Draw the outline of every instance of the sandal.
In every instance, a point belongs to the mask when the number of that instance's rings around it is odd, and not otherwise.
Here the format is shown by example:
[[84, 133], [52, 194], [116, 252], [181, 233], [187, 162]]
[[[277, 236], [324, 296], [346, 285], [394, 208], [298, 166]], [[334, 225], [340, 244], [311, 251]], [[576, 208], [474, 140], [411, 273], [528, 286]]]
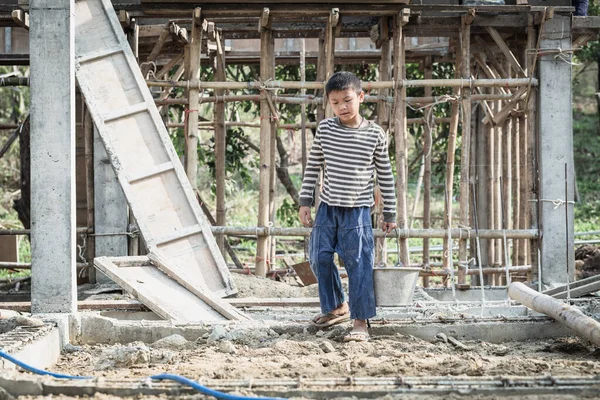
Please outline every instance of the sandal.
[[353, 331], [346, 335], [343, 339], [344, 342], [366, 342], [370, 340], [370, 336], [368, 332], [360, 331]]
[[[326, 328], [338, 324], [342, 323], [350, 319], [349, 313], [339, 315], [331, 313], [316, 316], [311, 322], [311, 325], [320, 328]], [[322, 322], [316, 322], [320, 320]]]

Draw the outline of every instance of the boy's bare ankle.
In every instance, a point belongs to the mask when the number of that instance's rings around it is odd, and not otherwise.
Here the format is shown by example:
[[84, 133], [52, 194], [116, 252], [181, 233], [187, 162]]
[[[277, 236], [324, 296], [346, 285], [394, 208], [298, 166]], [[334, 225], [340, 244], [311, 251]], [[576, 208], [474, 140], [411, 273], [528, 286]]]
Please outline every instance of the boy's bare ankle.
[[342, 315], [348, 313], [349, 309], [347, 302], [343, 302], [339, 307], [332, 311], [333, 314], [338, 315]]
[[354, 319], [353, 330], [354, 331], [359, 331], [366, 332], [368, 331], [367, 327], [367, 323], [366, 320], [360, 320], [356, 319], [355, 321]]

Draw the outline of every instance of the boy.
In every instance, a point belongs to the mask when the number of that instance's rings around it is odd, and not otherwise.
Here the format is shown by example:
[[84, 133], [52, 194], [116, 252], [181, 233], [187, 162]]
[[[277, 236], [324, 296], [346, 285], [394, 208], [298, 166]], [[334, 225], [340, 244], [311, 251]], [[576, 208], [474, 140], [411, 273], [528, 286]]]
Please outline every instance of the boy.
[[[389, 232], [395, 228], [395, 198], [394, 181], [388, 153], [387, 135], [381, 127], [364, 119], [358, 111], [364, 97], [360, 80], [351, 72], [338, 72], [331, 76], [326, 85], [326, 94], [336, 117], [327, 119], [320, 122], [307, 163], [300, 195], [299, 217], [304, 226], [313, 226], [310, 207], [314, 204], [314, 191], [320, 169], [324, 167], [324, 186], [320, 196], [321, 203], [316, 215], [310, 241], [310, 257], [311, 267], [317, 277], [322, 314], [313, 319], [313, 325], [322, 328], [340, 323], [350, 318], [354, 320], [352, 332], [345, 337], [345, 341], [368, 341], [367, 319], [374, 317], [376, 313], [373, 282], [374, 240], [370, 217], [370, 209], [373, 204], [373, 185], [375, 172], [384, 202], [384, 219], [383, 230]], [[346, 300], [337, 268], [334, 262], [334, 251], [342, 258], [349, 280], [349, 305]]]

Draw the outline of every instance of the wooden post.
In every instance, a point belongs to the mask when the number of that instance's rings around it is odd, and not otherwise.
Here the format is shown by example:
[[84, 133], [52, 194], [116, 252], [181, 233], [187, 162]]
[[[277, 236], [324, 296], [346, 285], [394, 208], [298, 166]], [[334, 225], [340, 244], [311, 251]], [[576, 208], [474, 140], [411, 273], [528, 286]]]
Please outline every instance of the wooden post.
[[[481, 201], [479, 209], [487, 216], [487, 228], [494, 229], [495, 225], [495, 221], [494, 217], [495, 211], [495, 197], [494, 186], [496, 177], [495, 174], [495, 150], [496, 140], [495, 142], [496, 128], [490, 123], [485, 125], [487, 144], [486, 148], [487, 152], [486, 163], [488, 165], [487, 170], [487, 201]], [[495, 259], [495, 239], [487, 241], [487, 254], [488, 252], [487, 262], [489, 266], [493, 266]], [[499, 102], [491, 102], [492, 111], [495, 113], [499, 111], [498, 108]], [[486, 204], [485, 210], [482, 205]]]
[[[431, 189], [432, 147], [432, 136], [435, 129], [435, 124], [433, 120], [433, 108], [426, 109], [425, 113], [431, 113], [431, 118], [425, 114], [426, 122], [424, 126], [423, 148], [424, 156], [424, 173], [423, 216], [423, 229], [429, 229], [431, 226]], [[424, 79], [432, 79], [432, 60], [430, 55], [424, 59]], [[428, 266], [430, 262], [429, 249], [429, 239], [423, 239], [423, 265]], [[425, 87], [424, 92], [424, 96], [432, 96], [432, 88]], [[423, 277], [423, 286], [428, 288], [429, 284], [428, 277]]]
[[[270, 100], [270, 107], [272, 107], [270, 120], [271, 126], [270, 130], [271, 134], [270, 174], [269, 197], [269, 222], [273, 227], [276, 219], [276, 211], [275, 207], [277, 178], [276, 169], [277, 139], [278, 131], [277, 127], [278, 119], [278, 115], [276, 109], [276, 105], [272, 100], [272, 91], [270, 90], [265, 92]], [[275, 80], [275, 47], [273, 34], [272, 33], [269, 42], [269, 48], [267, 53], [268, 57], [266, 61], [270, 63], [268, 79]], [[271, 268], [275, 268], [276, 242], [277, 240], [275, 236], [270, 236], [268, 239], [268, 244], [270, 252], [269, 258], [272, 264]]]
[[[272, 171], [271, 159], [272, 134], [271, 130], [272, 128], [271, 119], [273, 116], [267, 98], [269, 92], [263, 89], [261, 92], [260, 111], [260, 161], [259, 194], [258, 227], [266, 227], [269, 225], [270, 213], [270, 186]], [[273, 40], [273, 34], [271, 29], [264, 27], [260, 31], [261, 41], [261, 50], [260, 77], [263, 82], [267, 80], [272, 76], [273, 62], [274, 56], [273, 52], [274, 48], [272, 44]], [[260, 235], [257, 240], [257, 248], [255, 272], [257, 276], [264, 277], [269, 269], [269, 241], [267, 235]]]
[[[380, 39], [382, 40], [381, 51], [381, 58], [379, 66], [380, 80], [391, 80], [392, 55], [391, 51], [392, 49], [390, 41], [389, 28], [389, 18], [383, 17], [380, 19], [381, 29]], [[389, 114], [390, 110], [387, 102], [382, 99], [378, 102], [377, 109], [377, 121], [380, 126], [387, 124], [389, 131], [390, 121]], [[375, 264], [377, 265], [387, 260], [386, 243], [384, 238], [378, 238], [376, 241]], [[375, 217], [375, 227], [380, 228], [382, 224], [383, 202], [382, 197], [376, 194]], [[387, 98], [390, 93], [390, 89], [379, 89], [379, 94], [381, 98]]]
[[[537, 178], [537, 161], [535, 152], [537, 140], [535, 119], [536, 117], [535, 106], [537, 103], [537, 90], [531, 87], [526, 108], [527, 127], [525, 141], [526, 157], [523, 161], [526, 166], [526, 180], [524, 194], [520, 197], [523, 204], [524, 212], [521, 216], [521, 222], [525, 228], [529, 228], [538, 229], [538, 224], [537, 218], [538, 214], [537, 193], [538, 189]], [[520, 249], [523, 253], [518, 259], [532, 264], [532, 269], [531, 280], [537, 277], [537, 240], [531, 240], [529, 241], [524, 241], [524, 247]], [[530, 23], [528, 27], [527, 48], [535, 48], [536, 42], [536, 29], [533, 22], [533, 18], [530, 14]], [[535, 58], [533, 57], [528, 63], [528, 76], [535, 76]], [[542, 25], [539, 29], [543, 29]]]
[[[325, 33], [325, 82], [329, 79], [334, 72], [335, 60], [335, 36], [334, 31], [339, 21], [339, 11], [337, 8], [333, 8], [329, 15]], [[324, 102], [325, 112], [325, 118], [329, 118], [334, 116], [333, 111], [328, 101]]]
[[[471, 97], [472, 91], [470, 87], [464, 87], [462, 90], [462, 133], [460, 183], [460, 223], [464, 226], [470, 226], [470, 158], [471, 136]], [[461, 77], [464, 79], [471, 79], [470, 64], [470, 25], [469, 20], [466, 16], [462, 16], [460, 36], [461, 42]], [[459, 239], [459, 262], [463, 271], [459, 270], [458, 283], [462, 285], [466, 284], [465, 268], [467, 263], [467, 239]]]
[[[87, 228], [95, 227], [95, 208], [94, 185], [94, 125], [91, 116], [87, 107], [82, 99], [81, 103], [76, 106], [83, 108], [83, 124], [84, 146], [85, 157], [86, 179], [86, 192], [87, 214]], [[96, 282], [96, 271], [93, 265], [93, 260], [95, 256], [95, 237], [91, 236], [86, 239], [87, 253], [86, 257], [89, 263], [88, 267], [89, 278], [90, 282]]]
[[[458, 102], [452, 102], [451, 109], [451, 116], [449, 126], [449, 134], [448, 138], [445, 183], [444, 216], [444, 229], [449, 230], [452, 226], [452, 214], [453, 210], [452, 203], [454, 184], [455, 155], [458, 130], [460, 106]], [[451, 239], [445, 236], [443, 240], [443, 267], [447, 269], [453, 268], [453, 260], [452, 249], [453, 243]], [[460, 54], [457, 54], [455, 65], [455, 77], [460, 74]], [[454, 88], [454, 94], [456, 95], [460, 89]], [[462, 271], [463, 281], [465, 280], [465, 271]], [[456, 283], [452, 281], [452, 286]], [[460, 268], [458, 274], [461, 274]]]
[[[503, 157], [502, 182], [501, 180], [503, 198], [502, 200], [504, 205], [503, 212], [504, 220], [501, 227], [503, 229], [512, 229], [512, 208], [513, 204], [512, 181], [512, 173], [513, 157], [512, 150], [513, 132], [515, 129], [516, 118], [512, 117], [505, 120], [502, 141]], [[501, 259], [503, 259], [502, 266], [508, 266], [511, 264], [510, 259], [505, 256], [509, 253], [509, 249], [505, 249], [505, 244], [503, 240], [501, 249], [502, 247], [503, 250]]]
[[[521, 225], [520, 223], [521, 207], [521, 170], [523, 169], [521, 157], [521, 137], [525, 129], [525, 119], [523, 113], [522, 103], [520, 106], [519, 115], [513, 123], [515, 128], [513, 131], [513, 139], [512, 143], [514, 160], [513, 161], [513, 206], [512, 211], [513, 227], [519, 229]], [[512, 263], [514, 265], [518, 265], [518, 255], [521, 244], [521, 240], [513, 240]]]
[[[394, 130], [396, 163], [397, 215], [398, 227], [401, 229], [408, 229], [407, 204], [407, 150], [406, 95], [406, 88], [402, 82], [406, 77], [405, 54], [405, 41], [403, 31], [403, 26], [408, 22], [406, 17], [408, 9], [403, 9], [403, 13], [397, 15], [396, 18], [394, 36], [394, 78], [397, 83], [394, 94]], [[406, 238], [399, 239], [400, 245], [400, 261], [407, 266], [409, 265], [409, 255], [408, 242]]]
[[[216, 205], [216, 222], [218, 226], [226, 226], [226, 206], [225, 191], [226, 169], [226, 137], [225, 114], [225, 102], [218, 100], [219, 96], [223, 96], [226, 92], [221, 89], [215, 89], [215, 95], [217, 99], [215, 104], [214, 121], [215, 155]], [[226, 81], [226, 73], [225, 56], [221, 40], [221, 36], [217, 30], [214, 38], [217, 46], [215, 80], [220, 81]], [[220, 251], [225, 257], [224, 244], [225, 239], [223, 235], [214, 235]]]
[[185, 149], [185, 170], [193, 190], [197, 190], [197, 180], [198, 158], [197, 152], [198, 144], [198, 123], [199, 101], [200, 95], [197, 82], [199, 81], [201, 48], [203, 26], [206, 22], [201, 19], [201, 8], [196, 8], [193, 12], [192, 33], [190, 38], [189, 53], [189, 66], [186, 70], [186, 77], [191, 83], [188, 95], [189, 101], [188, 109], [184, 111], [186, 113], [187, 129], [187, 133]]

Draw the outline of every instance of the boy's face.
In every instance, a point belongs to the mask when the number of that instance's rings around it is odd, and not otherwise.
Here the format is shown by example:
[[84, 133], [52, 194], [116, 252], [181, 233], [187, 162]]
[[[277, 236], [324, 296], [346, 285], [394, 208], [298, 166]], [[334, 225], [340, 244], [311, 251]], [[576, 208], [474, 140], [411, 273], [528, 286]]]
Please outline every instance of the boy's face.
[[329, 102], [335, 115], [340, 118], [340, 121], [344, 124], [349, 125], [353, 125], [360, 122], [359, 109], [360, 103], [364, 102], [364, 92], [357, 93], [355, 89], [350, 88], [348, 89], [331, 91], [328, 96]]

